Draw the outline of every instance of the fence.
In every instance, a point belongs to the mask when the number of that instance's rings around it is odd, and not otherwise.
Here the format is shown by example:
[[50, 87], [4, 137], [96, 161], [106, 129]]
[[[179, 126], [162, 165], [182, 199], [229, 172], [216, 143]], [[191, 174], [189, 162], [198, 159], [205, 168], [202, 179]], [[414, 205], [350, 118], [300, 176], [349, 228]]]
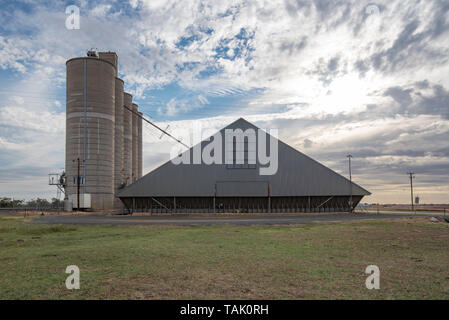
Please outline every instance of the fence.
[[25, 211], [23, 212], [30, 211], [39, 211], [54, 212], [63, 211], [65, 207], [61, 206], [38, 206], [36, 207], [10, 207], [0, 208], [0, 212], [14, 211], [18, 211], [20, 212]]

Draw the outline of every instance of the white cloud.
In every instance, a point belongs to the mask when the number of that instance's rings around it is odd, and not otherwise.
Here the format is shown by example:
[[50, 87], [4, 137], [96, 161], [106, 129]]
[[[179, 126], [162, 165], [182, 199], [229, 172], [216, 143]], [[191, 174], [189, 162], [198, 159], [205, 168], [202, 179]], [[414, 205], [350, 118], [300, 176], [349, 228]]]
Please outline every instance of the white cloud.
[[130, 6], [134, 9], [136, 9], [137, 8], [139, 4], [139, 0], [129, 0]]
[[104, 18], [111, 9], [113, 7], [110, 5], [101, 4], [93, 8], [89, 13], [92, 16], [97, 17]]
[[198, 99], [201, 103], [201, 104], [205, 105], [203, 104], [208, 104], [210, 103], [207, 98], [202, 95], [198, 95]]
[[61, 133], [65, 131], [65, 113], [53, 113], [43, 110], [37, 112], [25, 107], [11, 106], [0, 108], [0, 125], [7, 126], [11, 126], [44, 132]]

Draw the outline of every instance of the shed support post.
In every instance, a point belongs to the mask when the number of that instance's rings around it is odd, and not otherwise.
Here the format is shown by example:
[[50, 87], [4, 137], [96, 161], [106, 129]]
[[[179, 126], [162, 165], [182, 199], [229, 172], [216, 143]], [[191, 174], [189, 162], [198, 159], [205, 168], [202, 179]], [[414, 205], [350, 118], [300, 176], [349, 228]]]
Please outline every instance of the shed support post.
[[268, 213], [271, 213], [271, 206], [270, 191], [270, 184], [271, 183], [267, 182], [268, 192], [268, 207], [267, 209]]
[[213, 206], [213, 213], [216, 213], [216, 184], [214, 184], [214, 191]]
[[311, 212], [311, 200], [309, 195], [308, 198], [308, 211]]

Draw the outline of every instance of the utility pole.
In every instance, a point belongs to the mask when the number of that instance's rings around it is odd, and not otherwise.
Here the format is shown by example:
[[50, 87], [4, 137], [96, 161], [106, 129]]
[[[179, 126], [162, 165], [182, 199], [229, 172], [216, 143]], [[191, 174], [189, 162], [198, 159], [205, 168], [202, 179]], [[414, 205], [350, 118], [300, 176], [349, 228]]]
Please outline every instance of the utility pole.
[[352, 180], [351, 163], [351, 158], [354, 157], [350, 154], [348, 155], [347, 155], [349, 162], [349, 167], [350, 185], [350, 201], [349, 199], [350, 210], [351, 214], [353, 212], [353, 208], [352, 191]]
[[413, 212], [414, 210], [413, 193], [413, 178], [415, 178], [414, 174], [415, 173], [411, 171], [406, 173], [409, 175], [410, 181], [411, 198], [411, 206]]
[[81, 210], [80, 209], [80, 160], [81, 159], [77, 158], [77, 211]]
[[80, 159], [79, 157], [75, 160], [73, 160], [73, 162], [77, 161], [77, 174], [76, 178], [77, 194], [77, 211], [79, 211], [80, 207]]

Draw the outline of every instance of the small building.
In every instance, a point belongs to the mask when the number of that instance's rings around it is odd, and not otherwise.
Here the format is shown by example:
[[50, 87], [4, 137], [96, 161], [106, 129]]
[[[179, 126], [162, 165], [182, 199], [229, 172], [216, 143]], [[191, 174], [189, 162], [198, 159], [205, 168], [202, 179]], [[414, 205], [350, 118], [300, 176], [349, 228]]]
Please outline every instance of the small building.
[[[359, 203], [364, 196], [370, 192], [276, 138], [241, 118], [218, 132], [209, 139], [202, 142], [162, 165], [118, 192], [118, 196], [130, 211], [142, 211], [156, 213], [197, 212], [245, 212], [252, 213], [277, 212], [281, 213], [296, 212], [327, 212], [348, 211]], [[210, 159], [205, 159], [204, 155], [214, 158], [215, 162], [211, 163]], [[210, 147], [214, 143], [222, 149]]]

